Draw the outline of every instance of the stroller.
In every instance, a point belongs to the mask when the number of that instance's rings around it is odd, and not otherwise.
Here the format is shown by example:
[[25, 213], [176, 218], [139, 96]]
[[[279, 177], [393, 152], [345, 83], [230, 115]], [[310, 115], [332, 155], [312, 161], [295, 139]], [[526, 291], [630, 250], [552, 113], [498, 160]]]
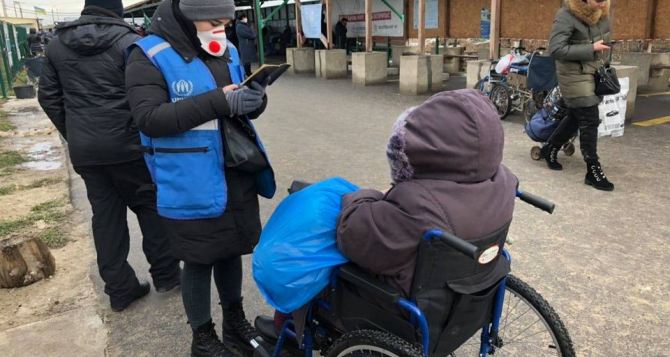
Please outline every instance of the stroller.
[[[560, 89], [557, 85], [549, 92], [539, 110], [526, 120], [525, 131], [531, 140], [544, 144], [550, 141], [557, 132], [568, 122], [564, 119], [568, 116], [568, 111], [561, 93]], [[575, 152], [574, 140], [577, 138], [575, 133], [568, 142], [563, 145], [562, 150], [567, 156], [572, 156]], [[541, 159], [541, 146], [533, 146], [531, 149], [531, 158], [536, 161]]]
[[[474, 241], [465, 241], [447, 232], [432, 230], [425, 233], [419, 247], [414, 281], [410, 297], [406, 298], [397, 290], [351, 264], [340, 267], [332, 276], [329, 286], [308, 305], [303, 329], [300, 321], [287, 320], [278, 336], [263, 336], [250, 342], [255, 346], [254, 356], [312, 356], [313, 351], [320, 351], [323, 357], [368, 356], [408, 357], [459, 356], [520, 355], [530, 352], [538, 355], [575, 356], [570, 338], [558, 315], [538, 293], [519, 279], [509, 274], [511, 258], [507, 251], [503, 249], [509, 228], [509, 224], [498, 231]], [[520, 199], [549, 213], [553, 212], [554, 205], [536, 196], [519, 191], [517, 195]], [[308, 184], [295, 182], [290, 191], [295, 192]]]

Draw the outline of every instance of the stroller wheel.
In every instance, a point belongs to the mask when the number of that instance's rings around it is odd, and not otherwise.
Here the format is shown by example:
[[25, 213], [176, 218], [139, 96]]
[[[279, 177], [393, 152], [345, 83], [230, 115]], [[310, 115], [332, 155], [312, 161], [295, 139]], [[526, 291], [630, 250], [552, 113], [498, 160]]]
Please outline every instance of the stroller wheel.
[[531, 150], [530, 154], [532, 159], [536, 161], [540, 160], [541, 158], [541, 149], [539, 146], [535, 146], [531, 148]]
[[563, 146], [563, 151], [567, 156], [571, 156], [574, 155], [575, 151], [575, 148], [574, 143], [570, 142]]

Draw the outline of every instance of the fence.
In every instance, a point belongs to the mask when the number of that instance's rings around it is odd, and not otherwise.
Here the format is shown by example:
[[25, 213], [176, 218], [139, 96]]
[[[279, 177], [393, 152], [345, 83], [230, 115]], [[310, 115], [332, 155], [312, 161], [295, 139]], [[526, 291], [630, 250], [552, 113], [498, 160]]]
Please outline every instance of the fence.
[[28, 30], [24, 27], [12, 25], [4, 22], [0, 22], [0, 39], [1, 61], [0, 70], [1, 74], [0, 83], [0, 91], [3, 98], [7, 97], [13, 86], [14, 79], [23, 67], [25, 58], [29, 52], [28, 45]]

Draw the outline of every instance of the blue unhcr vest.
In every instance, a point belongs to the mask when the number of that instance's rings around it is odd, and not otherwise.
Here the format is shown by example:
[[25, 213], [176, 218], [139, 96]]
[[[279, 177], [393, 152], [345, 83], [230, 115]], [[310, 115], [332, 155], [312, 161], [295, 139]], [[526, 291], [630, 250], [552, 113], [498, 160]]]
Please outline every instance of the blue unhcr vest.
[[[147, 151], [145, 159], [157, 191], [157, 207], [159, 215], [170, 219], [183, 220], [203, 219], [220, 217], [225, 212], [227, 201], [227, 187], [225, 177], [224, 149], [219, 117], [181, 134], [157, 138], [152, 138], [140, 133], [142, 144]], [[216, 89], [217, 85], [211, 72], [202, 60], [196, 58], [189, 62], [185, 61], [166, 41], [154, 34], [139, 40], [136, 44], [162, 73], [165, 79], [172, 103]], [[273, 168], [269, 167], [256, 175], [256, 185], [258, 193], [263, 197], [272, 198], [276, 190]], [[228, 66], [232, 82], [236, 84], [243, 82], [244, 70], [240, 62], [238, 52], [232, 43], [228, 42], [227, 46], [230, 58]], [[257, 145], [268, 158], [262, 144], [258, 138]]]

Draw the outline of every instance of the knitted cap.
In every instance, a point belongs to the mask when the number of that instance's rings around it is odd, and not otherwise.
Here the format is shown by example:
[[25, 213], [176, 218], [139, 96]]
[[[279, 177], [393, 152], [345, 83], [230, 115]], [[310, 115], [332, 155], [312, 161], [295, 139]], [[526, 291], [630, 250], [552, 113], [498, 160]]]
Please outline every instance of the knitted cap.
[[119, 15], [119, 16], [123, 16], [124, 10], [122, 0], [85, 0], [85, 7], [91, 6], [95, 6], [109, 10]]
[[187, 19], [192, 21], [209, 20], [221, 19], [225, 18], [230, 19], [235, 19], [235, 5], [234, 0], [181, 0], [179, 6], [180, 10]]

